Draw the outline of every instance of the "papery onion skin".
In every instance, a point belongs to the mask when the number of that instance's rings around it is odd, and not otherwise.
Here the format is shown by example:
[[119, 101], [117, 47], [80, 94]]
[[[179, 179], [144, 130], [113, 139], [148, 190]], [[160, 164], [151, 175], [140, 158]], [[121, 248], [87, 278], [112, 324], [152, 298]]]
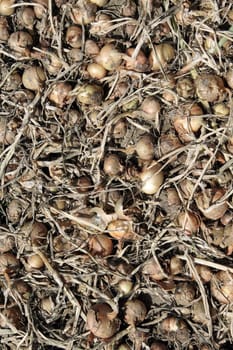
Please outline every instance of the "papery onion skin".
[[164, 181], [164, 177], [163, 172], [159, 169], [161, 169], [161, 165], [158, 163], [154, 161], [151, 165], [142, 170], [142, 171], [139, 176], [141, 181], [141, 191], [146, 194], [151, 195], [155, 194], [163, 183]]

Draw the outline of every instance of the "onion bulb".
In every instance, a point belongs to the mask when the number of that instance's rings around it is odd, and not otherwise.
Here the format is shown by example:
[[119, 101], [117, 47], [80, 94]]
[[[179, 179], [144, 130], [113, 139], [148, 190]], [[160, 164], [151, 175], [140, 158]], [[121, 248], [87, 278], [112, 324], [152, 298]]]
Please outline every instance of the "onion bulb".
[[149, 57], [149, 62], [151, 66], [151, 69], [154, 71], [160, 70], [162, 68], [166, 68], [167, 64], [175, 57], [175, 51], [173, 47], [170, 44], [166, 43], [161, 43], [163, 44], [156, 45], [155, 44], [154, 49], [151, 50]]
[[145, 264], [142, 271], [143, 275], [147, 276], [153, 280], [155, 281], [159, 281], [164, 279], [166, 275], [165, 274], [162, 270], [160, 266], [155, 260], [154, 258], [150, 259], [149, 259]]
[[122, 61], [122, 54], [117, 50], [113, 44], [105, 44], [101, 49], [99, 53], [96, 57], [96, 62], [104, 67], [106, 70], [111, 71], [116, 70], [120, 65]]
[[22, 313], [21, 312], [20, 308], [16, 305], [12, 306], [10, 306], [5, 308], [1, 311], [0, 320], [0, 327], [5, 328], [10, 328], [9, 325], [10, 325], [16, 328], [17, 329], [24, 330], [25, 326]]
[[141, 300], [137, 299], [132, 299], [134, 300], [128, 300], [125, 305], [125, 318], [124, 316], [125, 321], [127, 324], [135, 326], [137, 324], [143, 322], [146, 316], [147, 312], [146, 306], [145, 305]]
[[7, 42], [7, 41], [9, 37], [9, 31], [7, 19], [4, 17], [0, 17], [0, 41]]
[[98, 255], [104, 257], [112, 254], [113, 249], [113, 245], [112, 241], [107, 235], [103, 234], [99, 234], [90, 238], [89, 243], [88, 241], [90, 252], [94, 255]]
[[44, 267], [44, 263], [40, 256], [38, 254], [34, 254], [30, 256], [27, 259], [27, 265], [26, 269], [29, 271], [31, 271], [35, 269], [40, 269]]
[[141, 110], [144, 112], [143, 117], [144, 119], [153, 121], [157, 118], [161, 108], [159, 100], [152, 96], [147, 96], [143, 101], [141, 105]]
[[200, 99], [209, 102], [213, 102], [222, 100], [224, 93], [225, 88], [224, 87], [224, 83], [222, 78], [213, 74], [202, 73], [195, 81], [196, 93]]
[[68, 27], [66, 34], [66, 43], [70, 45], [71, 47], [76, 48], [81, 48], [82, 44], [82, 30], [79, 26], [71, 25], [73, 26]]
[[126, 239], [131, 237], [132, 236], [131, 225], [130, 221], [118, 219], [110, 222], [108, 226], [108, 232], [110, 236], [116, 239]]
[[193, 284], [189, 282], [179, 282], [177, 286], [174, 295], [175, 300], [177, 304], [177, 305], [188, 306], [189, 306], [191, 302], [195, 299], [196, 292]]
[[145, 134], [147, 135], [142, 136], [136, 144], [136, 151], [140, 159], [146, 161], [151, 161], [154, 157], [155, 152], [154, 151], [154, 146], [153, 139], [150, 134]]
[[103, 99], [103, 93], [104, 95], [103, 89], [101, 86], [94, 84], [86, 84], [79, 88], [77, 92], [77, 102], [86, 105], [100, 105]]
[[49, 94], [48, 97], [51, 102], [53, 102], [60, 107], [62, 107], [66, 104], [69, 103], [70, 97], [70, 93], [72, 89], [72, 85], [67, 82], [58, 82], [53, 85]]
[[109, 0], [90, 0], [91, 3], [95, 4], [99, 7], [102, 7], [106, 5], [108, 1]]
[[233, 88], [233, 69], [229, 69], [227, 73], [226, 74], [226, 80], [228, 85], [232, 90]]
[[206, 189], [203, 191], [197, 194], [195, 201], [197, 205], [198, 208], [206, 218], [214, 220], [218, 220], [219, 219], [224, 215], [228, 208], [228, 204], [226, 200], [221, 201], [221, 199], [224, 195], [226, 191], [222, 188], [216, 188], [214, 189]]
[[87, 71], [89, 74], [91, 78], [96, 79], [101, 79], [105, 77], [107, 73], [105, 68], [99, 64], [97, 63], [89, 63], [87, 67]]
[[155, 341], [157, 342], [153, 342], [150, 347], [150, 350], [166, 350], [168, 349], [166, 345], [163, 343], [159, 341]]
[[29, 56], [30, 54], [30, 47], [31, 47], [33, 43], [33, 39], [31, 35], [28, 33], [24, 31], [16, 31], [18, 32], [13, 32], [10, 36], [8, 40], [8, 46], [16, 53], [23, 56]]
[[4, 275], [5, 273], [10, 274], [14, 274], [18, 268], [19, 268], [20, 264], [19, 260], [13, 254], [9, 252], [5, 252], [7, 253], [0, 254], [0, 275]]
[[87, 316], [86, 323], [87, 321], [87, 327], [91, 332], [94, 336], [99, 337], [97, 338], [106, 339], [111, 338], [118, 330], [119, 329], [120, 321], [113, 315], [113, 311], [109, 305], [105, 303], [100, 303], [92, 306], [90, 310], [88, 311]]
[[143, 193], [151, 195], [156, 193], [159, 189], [162, 184], [163, 184], [164, 178], [163, 172], [159, 169], [161, 169], [161, 165], [155, 161], [153, 161], [150, 166], [146, 167], [142, 171], [139, 175], [141, 182], [141, 190]]
[[170, 316], [163, 320], [160, 325], [160, 329], [162, 333], [168, 337], [181, 342], [187, 342], [189, 335], [189, 331], [186, 322], [181, 319], [177, 318], [173, 316]]
[[0, 15], [4, 16], [8, 16], [12, 15], [15, 11], [15, 8], [10, 6], [14, 5], [15, 1], [16, 0], [0, 0]]
[[22, 76], [22, 82], [25, 87], [26, 88], [33, 91], [38, 91], [42, 88], [46, 78], [43, 68], [38, 66], [33, 66], [25, 69]]
[[97, 6], [89, 1], [87, 0], [80, 0], [82, 1], [78, 1], [77, 6], [72, 6], [71, 11], [71, 17], [72, 21], [76, 24], [83, 25], [89, 24], [92, 22], [94, 22], [97, 9]]
[[131, 57], [134, 55], [135, 49], [136, 48], [130, 48], [126, 50], [126, 54], [128, 54], [123, 56], [124, 60], [126, 60], [126, 69], [131, 70], [133, 70], [137, 72], [145, 72], [147, 71], [149, 66], [147, 58], [142, 50], [140, 50], [135, 58]]
[[187, 235], [191, 235], [197, 233], [198, 230], [200, 225], [199, 219], [196, 214], [193, 213], [189, 211], [184, 212], [183, 210], [178, 216], [178, 224], [184, 231]]
[[104, 159], [103, 169], [105, 173], [106, 174], [110, 176], [116, 176], [122, 173], [124, 168], [118, 155], [116, 154], [108, 154], [110, 155], [106, 155]]
[[220, 304], [229, 304], [233, 302], [233, 274], [227, 271], [219, 271], [213, 276], [210, 282], [212, 296], [219, 301]]

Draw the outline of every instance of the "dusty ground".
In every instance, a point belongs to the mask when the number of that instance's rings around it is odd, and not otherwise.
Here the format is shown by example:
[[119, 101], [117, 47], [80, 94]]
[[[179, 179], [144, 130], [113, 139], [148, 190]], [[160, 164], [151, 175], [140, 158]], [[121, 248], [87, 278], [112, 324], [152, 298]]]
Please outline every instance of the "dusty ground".
[[1, 197], [0, 216], [1, 223], [0, 236], [0, 344], [0, 349], [61, 349], [72, 350], [91, 349], [100, 350], [233, 349], [233, 221], [232, 203], [233, 137], [232, 131], [233, 47], [233, 8], [230, 0], [199, 0], [194, 2], [170, 0], [141, 0], [99, 1], [97, 6], [89, 1], [41, 0], [26, 3], [12, 0], [0, 0], [0, 158]]

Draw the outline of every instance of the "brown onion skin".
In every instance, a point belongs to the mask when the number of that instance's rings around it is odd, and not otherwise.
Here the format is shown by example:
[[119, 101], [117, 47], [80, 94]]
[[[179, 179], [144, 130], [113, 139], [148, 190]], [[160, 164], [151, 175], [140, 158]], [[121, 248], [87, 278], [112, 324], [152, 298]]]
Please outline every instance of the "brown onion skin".
[[125, 321], [130, 325], [135, 325], [142, 322], [145, 318], [147, 313], [147, 310], [145, 305], [141, 300], [137, 299], [132, 299], [134, 300], [128, 300], [125, 305], [126, 309], [125, 314]]
[[120, 322], [117, 318], [115, 318], [111, 319], [111, 314], [113, 311], [109, 305], [105, 303], [97, 303], [99, 304], [94, 304], [89, 310], [87, 314], [87, 328], [91, 331], [93, 335], [101, 339], [108, 339], [112, 337], [118, 330]]
[[208, 102], [212, 102], [219, 101], [222, 99], [223, 93], [225, 89], [224, 87], [224, 83], [222, 78], [213, 74], [209, 74], [203, 73], [195, 80], [196, 93], [200, 99]]
[[113, 250], [113, 244], [111, 238], [104, 234], [99, 234], [101, 235], [97, 235], [90, 238], [89, 243], [89, 248], [92, 254], [95, 255], [105, 257], [112, 254]]

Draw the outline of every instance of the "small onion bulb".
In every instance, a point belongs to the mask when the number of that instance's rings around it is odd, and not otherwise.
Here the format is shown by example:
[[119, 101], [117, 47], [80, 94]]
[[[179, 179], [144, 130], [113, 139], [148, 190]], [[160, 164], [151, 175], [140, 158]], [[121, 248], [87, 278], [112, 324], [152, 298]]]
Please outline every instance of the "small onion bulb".
[[117, 50], [113, 44], [105, 44], [101, 49], [99, 53], [96, 57], [96, 62], [104, 67], [106, 70], [111, 71], [116, 70], [120, 65], [122, 61], [122, 54]]
[[149, 62], [151, 66], [151, 69], [154, 71], [160, 70], [162, 68], [166, 68], [167, 64], [175, 57], [175, 51], [173, 47], [170, 44], [166, 43], [161, 43], [163, 44], [155, 45], [153, 50], [152, 48], [150, 55], [149, 56]]
[[0, 15], [4, 16], [8, 16], [12, 15], [15, 11], [15, 8], [14, 7], [10, 7], [15, 3], [15, 0], [0, 0]]
[[156, 193], [159, 189], [162, 184], [163, 184], [164, 178], [163, 172], [159, 169], [161, 169], [161, 165], [155, 161], [153, 161], [151, 165], [143, 169], [141, 173], [139, 175], [141, 182], [141, 191], [146, 194], [151, 195]]
[[23, 73], [22, 78], [22, 82], [25, 88], [26, 88], [33, 91], [38, 91], [42, 88], [46, 78], [43, 68], [38, 66], [31, 66], [33, 67], [26, 68]]

